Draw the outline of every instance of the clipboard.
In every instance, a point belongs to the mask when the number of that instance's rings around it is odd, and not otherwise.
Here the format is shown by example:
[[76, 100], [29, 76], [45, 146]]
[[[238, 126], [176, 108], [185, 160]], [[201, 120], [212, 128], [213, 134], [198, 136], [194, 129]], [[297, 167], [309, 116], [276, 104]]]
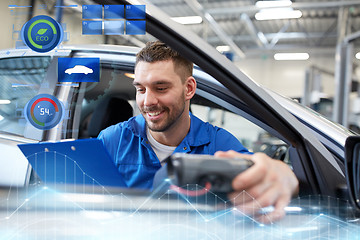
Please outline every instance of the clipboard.
[[111, 157], [105, 148], [101, 140], [95, 138], [93, 139], [83, 139], [79, 140], [53, 143], [48, 142], [25, 144], [19, 144], [18, 146], [27, 159], [33, 169], [45, 184], [65, 184], [88, 185], [93, 185], [119, 187], [127, 187], [126, 183], [114, 163]]

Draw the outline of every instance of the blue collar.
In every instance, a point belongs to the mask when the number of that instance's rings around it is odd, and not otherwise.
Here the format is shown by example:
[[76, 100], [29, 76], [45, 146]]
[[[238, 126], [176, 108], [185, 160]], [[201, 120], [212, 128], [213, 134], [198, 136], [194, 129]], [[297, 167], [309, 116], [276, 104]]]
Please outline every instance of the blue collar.
[[[183, 140], [182, 143], [185, 143], [187, 145], [196, 147], [199, 146], [204, 145], [209, 143], [210, 141], [209, 127], [212, 126], [208, 123], [205, 123], [191, 113], [189, 113], [191, 121], [190, 125], [190, 129], [189, 132]], [[144, 117], [140, 114], [130, 119], [128, 127], [132, 131], [134, 135], [142, 138], [147, 140], [146, 131], [146, 123]]]

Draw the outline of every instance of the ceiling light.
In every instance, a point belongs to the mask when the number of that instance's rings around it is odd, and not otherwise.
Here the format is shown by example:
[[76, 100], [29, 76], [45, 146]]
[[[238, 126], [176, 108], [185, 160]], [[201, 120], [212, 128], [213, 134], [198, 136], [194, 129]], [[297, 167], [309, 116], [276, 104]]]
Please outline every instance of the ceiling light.
[[203, 21], [201, 17], [199, 16], [187, 16], [185, 17], [172, 17], [171, 19], [181, 24], [185, 24], [183, 25], [190, 24], [199, 24]]
[[0, 100], [0, 104], [9, 104], [12, 102], [9, 100]]
[[4, 118], [1, 114], [0, 116], [0, 120], [1, 122]]
[[217, 51], [222, 52], [226, 52], [230, 51], [230, 46], [226, 45], [219, 45], [221, 46], [217, 46], [216, 49]]
[[358, 58], [360, 61], [360, 52], [358, 52], [358, 54], [357, 52], [355, 56], [357, 60]]
[[135, 74], [131, 73], [124, 73], [125, 76], [129, 78], [135, 79]]
[[292, 1], [290, 0], [275, 0], [271, 1], [257, 1], [255, 5], [256, 7], [261, 8], [278, 7], [287, 7], [292, 5]]
[[305, 60], [309, 59], [309, 54], [307, 53], [277, 53], [274, 55], [274, 59], [277, 60]]
[[285, 19], [290, 19], [299, 18], [302, 16], [302, 12], [299, 10], [294, 10], [291, 8], [278, 8], [274, 9], [264, 9], [255, 14], [255, 19], [258, 20], [266, 20]]

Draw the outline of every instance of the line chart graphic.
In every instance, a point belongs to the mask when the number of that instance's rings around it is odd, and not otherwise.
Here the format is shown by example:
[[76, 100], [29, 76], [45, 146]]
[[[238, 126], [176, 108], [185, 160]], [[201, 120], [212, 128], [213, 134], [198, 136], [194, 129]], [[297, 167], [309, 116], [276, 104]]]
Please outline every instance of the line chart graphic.
[[[173, 191], [167, 191], [159, 195], [156, 190], [151, 194], [147, 194], [122, 190], [116, 190], [101, 186], [94, 182], [94, 186], [81, 186], [75, 191], [71, 190], [67, 192], [56, 190], [44, 185], [40, 185], [22, 190], [14, 189], [7, 193], [7, 198], [1, 200], [0, 223], [0, 239], [47, 239], [51, 238], [58, 239], [64, 238], [69, 239], [77, 238], [102, 239], [160, 239], [318, 239], [359, 239], [360, 233], [359, 226], [351, 223], [349, 219], [342, 220], [327, 213], [319, 207], [324, 205], [320, 201], [325, 201], [328, 209], [335, 208], [337, 204], [341, 205], [340, 200], [336, 199], [319, 199], [315, 196], [295, 200], [297, 206], [292, 213], [289, 206], [288, 214], [283, 221], [266, 225], [260, 223], [251, 215], [244, 214], [236, 208], [223, 208], [228, 202], [220, 198], [216, 198], [218, 202], [211, 204], [204, 204], [203, 200], [197, 199], [190, 199]], [[308, 206], [311, 201], [312, 205], [315, 201], [319, 202], [319, 206], [314, 205]], [[193, 188], [200, 188], [200, 186], [189, 186]], [[238, 197], [248, 193], [243, 192]]]
[[[265, 239], [273, 240], [298, 239], [333, 239], [360, 240], [360, 226], [357, 222], [358, 218], [351, 211], [347, 202], [335, 198], [319, 196], [308, 196], [294, 199], [286, 210], [287, 214], [283, 220], [269, 224], [263, 224], [258, 220], [258, 216], [265, 216], [272, 208], [263, 208], [254, 199], [253, 206], [250, 212], [244, 212], [239, 208], [232, 205], [232, 201], [252, 198], [245, 190], [232, 199], [226, 199], [226, 195], [219, 195], [203, 188], [202, 186], [189, 184], [181, 187], [182, 191], [166, 188], [173, 183], [167, 179], [151, 192], [139, 190], [119, 188], [102, 184], [94, 178], [94, 175], [78, 165], [77, 159], [45, 148], [44, 151], [27, 156], [37, 158], [44, 165], [48, 164], [46, 160], [54, 161], [53, 169], [46, 168], [49, 175], [53, 175], [54, 181], [36, 181], [27, 187], [21, 188], [0, 189], [0, 240], [35, 239], [166, 239], [222, 239], [226, 240]], [[204, 195], [187, 195], [185, 191], [203, 191]], [[78, 177], [81, 179], [75, 185], [73, 180]], [[67, 180], [59, 184], [57, 178]], [[62, 168], [60, 177], [58, 169]]]
[[53, 184], [72, 185], [88, 185], [125, 187], [126, 185], [122, 177], [100, 140], [96, 139], [81, 140], [62, 142], [46, 142], [31, 144], [23, 144], [17, 145], [26, 157], [32, 168], [45, 185]]

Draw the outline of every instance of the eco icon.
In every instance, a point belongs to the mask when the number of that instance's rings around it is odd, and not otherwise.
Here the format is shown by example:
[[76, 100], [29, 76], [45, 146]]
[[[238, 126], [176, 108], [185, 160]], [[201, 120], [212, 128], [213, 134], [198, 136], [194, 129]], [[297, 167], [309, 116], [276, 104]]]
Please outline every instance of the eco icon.
[[37, 33], [38, 35], [42, 35], [48, 30], [45, 28], [41, 28], [43, 29], [39, 29]]
[[21, 31], [21, 36], [24, 42], [28, 47], [37, 52], [46, 52], [50, 51], [60, 44], [62, 40], [63, 36], [63, 31], [60, 24], [55, 21], [55, 20], [48, 16], [42, 15], [34, 17], [24, 24]]

